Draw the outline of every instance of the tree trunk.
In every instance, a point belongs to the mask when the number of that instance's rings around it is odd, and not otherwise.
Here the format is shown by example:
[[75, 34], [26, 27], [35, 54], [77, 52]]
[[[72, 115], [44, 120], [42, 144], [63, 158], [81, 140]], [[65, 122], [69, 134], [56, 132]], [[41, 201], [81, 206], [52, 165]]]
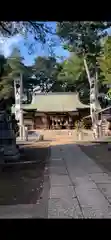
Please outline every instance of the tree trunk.
[[95, 138], [99, 137], [98, 136], [98, 120], [97, 107], [98, 97], [97, 99], [98, 94], [97, 81], [97, 68], [96, 70], [96, 74], [95, 78], [91, 78], [90, 75], [87, 63], [85, 57], [84, 60], [84, 64], [88, 79], [90, 87], [90, 113], [92, 121], [92, 127], [94, 134]]

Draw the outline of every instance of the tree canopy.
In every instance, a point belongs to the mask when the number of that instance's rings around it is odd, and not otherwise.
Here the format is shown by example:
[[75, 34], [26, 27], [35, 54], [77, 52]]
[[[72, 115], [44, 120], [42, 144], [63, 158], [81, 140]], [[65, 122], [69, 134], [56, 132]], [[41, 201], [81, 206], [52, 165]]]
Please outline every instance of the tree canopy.
[[111, 27], [111, 22], [106, 22], [100, 21], [102, 22], [80, 21], [82, 22], [76, 21], [78, 22], [61, 22], [57, 24], [57, 32], [58, 36], [62, 39], [64, 43], [64, 47], [70, 51], [74, 52], [78, 55], [83, 57], [87, 59], [90, 68], [90, 72], [91, 76], [94, 76], [96, 68], [95, 70], [95, 68], [97, 64], [97, 57], [100, 56], [101, 50], [101, 41], [100, 41], [104, 36], [108, 34], [106, 30], [110, 27]]
[[[105, 44], [101, 44], [101, 39], [107, 35], [106, 29], [111, 26], [110, 22], [86, 22], [63, 22], [57, 23], [57, 35], [61, 38], [64, 48], [68, 49], [72, 53], [70, 57], [60, 62], [57, 61], [56, 57], [45, 57], [37, 56], [33, 65], [31, 66], [25, 66], [23, 59], [20, 52], [17, 48], [14, 48], [10, 56], [7, 58], [1, 55], [0, 58], [0, 98], [7, 99], [13, 96], [13, 82], [14, 78], [18, 76], [22, 73], [23, 78], [24, 94], [26, 94], [28, 99], [31, 99], [31, 95], [35, 86], [37, 86], [41, 92], [58, 91], [56, 92], [69, 91], [75, 91], [79, 92], [81, 98], [87, 103], [89, 99], [89, 85], [86, 74], [84, 65], [83, 60], [85, 58], [87, 59], [88, 65], [91, 75], [91, 76], [95, 75], [95, 70], [98, 66], [99, 89], [102, 89], [104, 92], [104, 81], [110, 83], [110, 79], [111, 45], [111, 37], [106, 38]], [[9, 22], [7, 26], [6, 22], [0, 22], [2, 25], [2, 29], [0, 26], [0, 33], [6, 36], [11, 36], [20, 32], [26, 31], [27, 35], [30, 30], [31, 32], [37, 36], [36, 40], [46, 43], [45, 42], [48, 31], [51, 33], [50, 30], [45, 23], [32, 22], [31, 21], [27, 22]], [[4, 28], [5, 26], [11, 34], [9, 34]], [[40, 33], [42, 33], [42, 37], [40, 37]]]
[[[78, 56], [82, 58], [87, 60], [88, 65], [90, 73], [90, 77], [96, 78], [97, 74], [98, 71], [98, 81], [99, 89], [103, 89], [103, 77], [101, 74], [101, 70], [103, 75], [106, 74], [105, 71], [105, 64], [108, 68], [108, 64], [110, 65], [108, 62], [109, 60], [107, 59], [107, 63], [106, 63], [106, 59], [104, 57], [105, 46], [102, 45], [101, 42], [108, 33], [107, 29], [111, 26], [111, 22], [105, 22], [103, 21], [99, 22], [78, 21], [74, 22], [63, 22], [57, 23], [57, 28], [56, 30], [58, 35], [61, 39], [64, 48], [69, 50], [70, 52], [74, 52]], [[85, 78], [83, 78], [83, 82], [85, 83]], [[101, 53], [102, 55], [103, 58], [101, 58]], [[100, 61], [99, 57], [100, 58], [102, 59]], [[77, 80], [80, 81], [80, 78]], [[73, 69], [74, 70], [75, 66]]]
[[[40, 88], [41, 93], [42, 92], [46, 92], [53, 91], [53, 86], [54, 88], [57, 87], [56, 81], [59, 70], [60, 72], [60, 67], [55, 58], [53, 57], [38, 57], [35, 59], [35, 63], [33, 67], [34, 71], [33, 71], [36, 78], [36, 86], [37, 84]], [[56, 86], [55, 85], [56, 83]]]
[[[25, 43], [27, 46], [30, 54], [31, 53], [35, 51], [37, 44], [35, 44], [39, 42], [44, 45], [47, 44], [49, 49], [49, 51], [52, 55], [53, 51], [53, 45], [55, 45], [55, 40], [51, 37], [55, 34], [53, 30], [46, 22], [30, 21], [9, 21], [11, 22], [4, 21], [0, 21], [0, 37], [11, 37], [18, 34], [22, 36], [23, 36], [24, 40], [26, 40]], [[31, 40], [30, 42], [30, 38], [31, 36]], [[50, 38], [49, 36], [50, 34]]]
[[111, 84], [111, 36], [108, 36], [105, 40], [103, 47], [103, 50], [101, 56], [99, 57], [99, 61], [101, 72], [101, 76], [102, 74], [104, 83], [109, 84]]
[[4, 21], [0, 21], [0, 35], [3, 36], [9, 37], [13, 36], [17, 34], [23, 34], [23, 36], [27, 36], [29, 33], [34, 35], [35, 40], [40, 41], [44, 43], [45, 43], [46, 39], [46, 34], [49, 32], [53, 33], [51, 31], [51, 30], [45, 22], [29, 21], [9, 21], [11, 22]]
[[24, 93], [27, 97], [28, 102], [30, 102], [32, 93], [35, 86], [38, 86], [41, 92], [58, 91], [62, 91], [62, 82], [60, 85], [60, 81], [57, 81], [57, 78], [58, 74], [61, 70], [61, 64], [58, 64], [55, 58], [53, 57], [42, 57], [38, 56], [35, 60], [35, 63], [31, 66], [26, 66], [23, 62], [23, 58], [20, 53], [20, 51], [16, 48], [14, 48], [10, 56], [7, 58], [1, 55], [0, 58], [0, 67], [1, 71], [0, 78], [0, 97], [6, 101], [6, 99], [14, 99], [14, 79], [21, 76], [19, 75], [22, 74], [23, 85], [23, 89]]
[[0, 57], [0, 99], [5, 98], [9, 98], [12, 94], [12, 79], [9, 74], [10, 74], [11, 70], [11, 69], [8, 63], [7, 64], [7, 60], [2, 54]]

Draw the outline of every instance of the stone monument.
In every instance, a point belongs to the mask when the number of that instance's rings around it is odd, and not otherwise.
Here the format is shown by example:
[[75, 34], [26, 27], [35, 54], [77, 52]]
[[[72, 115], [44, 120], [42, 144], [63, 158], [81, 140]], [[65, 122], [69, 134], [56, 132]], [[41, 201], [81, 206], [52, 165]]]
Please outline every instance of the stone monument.
[[0, 163], [3, 163], [13, 161], [19, 160], [20, 156], [18, 149], [16, 145], [16, 139], [14, 129], [13, 131], [12, 126], [11, 115], [6, 112], [5, 110], [0, 110]]

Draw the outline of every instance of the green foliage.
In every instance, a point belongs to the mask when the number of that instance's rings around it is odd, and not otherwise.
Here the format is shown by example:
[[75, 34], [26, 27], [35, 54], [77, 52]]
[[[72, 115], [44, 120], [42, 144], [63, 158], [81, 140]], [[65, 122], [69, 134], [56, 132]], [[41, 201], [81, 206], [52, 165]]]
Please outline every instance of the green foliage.
[[[73, 53], [68, 59], [59, 63], [57, 62], [55, 57], [37, 57], [33, 66], [28, 67], [24, 65], [20, 52], [16, 47], [13, 51], [10, 57], [6, 59], [2, 56], [0, 56], [0, 99], [9, 99], [14, 96], [13, 87], [13, 81], [15, 77], [19, 77], [21, 73], [23, 77], [23, 86], [24, 92], [29, 100], [35, 86], [39, 86], [41, 92], [58, 91], [56, 92], [69, 91], [75, 91], [79, 92], [80, 97], [84, 103], [88, 103], [89, 97], [89, 85], [86, 74], [83, 62], [83, 57], [87, 58], [87, 61], [91, 76], [95, 76], [95, 68], [98, 60], [99, 66], [98, 64], [99, 81], [99, 88], [102, 89], [102, 85], [103, 81], [110, 83], [111, 67], [110, 61], [111, 49], [111, 38], [108, 37], [103, 47], [100, 40], [105, 35], [107, 35], [105, 31], [107, 28], [111, 26], [111, 22], [91, 22], [85, 21], [81, 22], [63, 22], [57, 23], [57, 34], [63, 41], [63, 47]], [[47, 28], [46, 23], [41, 23], [29, 21], [30, 22], [0, 22], [0, 33], [4, 36], [14, 35], [18, 33], [22, 34], [26, 37], [29, 32], [34, 35], [36, 40], [45, 43], [47, 34], [51, 30]], [[3, 27], [6, 28], [3, 31]], [[31, 77], [35, 75], [35, 78]]]
[[5, 103], [8, 100], [9, 105], [13, 103], [12, 102], [14, 98], [14, 78], [20, 76], [20, 72], [21, 73], [23, 74], [29, 71], [26, 71], [26, 68], [22, 62], [23, 59], [21, 58], [20, 53], [18, 49], [14, 49], [10, 57], [6, 59], [4, 56], [0, 56], [0, 98], [1, 102], [4, 98]]
[[[102, 47], [101, 41], [104, 37], [108, 35], [107, 31], [106, 31], [110, 26], [111, 28], [111, 22], [96, 22], [80, 21], [82, 22], [76, 21], [78, 22], [61, 22], [57, 23], [57, 28], [56, 30], [57, 34], [61, 39], [63, 43], [63, 47], [69, 51], [71, 52], [75, 52], [77, 56], [88, 59], [87, 60], [87, 61], [91, 77], [95, 77], [95, 73], [96, 73], [98, 68], [99, 89], [103, 89], [102, 85], [103, 83], [103, 79], [104, 77], [110, 81], [110, 67], [111, 65], [107, 55], [107, 61], [104, 56], [104, 52], [101, 59], [101, 64], [99, 59], [102, 53]], [[73, 80], [74, 85], [76, 80], [76, 83], [75, 88], [78, 92], [78, 87], [79, 85], [79, 90], [83, 96], [83, 98], [87, 98], [88, 101], [89, 89], [89, 87], [86, 82], [87, 77], [85, 72], [76, 67], [75, 68], [76, 64], [74, 62], [75, 66], [72, 63], [73, 69], [73, 75], [67, 68], [67, 74], [65, 72], [65, 76], [67, 75], [67, 81], [71, 82], [72, 78], [71, 74], [72, 75], [75, 76], [75, 80]], [[110, 53], [110, 47], [108, 46], [109, 47], [105, 49], [108, 55], [108, 50]], [[101, 73], [101, 68], [103, 72], [103, 75], [99, 74]], [[110, 45], [109, 41], [111, 40], [108, 40], [108, 44]], [[69, 65], [67, 65], [70, 69], [70, 67], [68, 62]], [[109, 71], [106, 70], [108, 67]], [[79, 74], [80, 72], [80, 76], [79, 78]], [[100, 69], [99, 67], [100, 64]]]
[[21, 54], [20, 51], [16, 48], [14, 48], [11, 55], [7, 60], [10, 67], [11, 67], [11, 71], [10, 75], [13, 80], [18, 77], [20, 77], [20, 74], [22, 74], [23, 86], [23, 87], [24, 92], [27, 96], [28, 101], [30, 97], [30, 93], [29, 91], [33, 89], [34, 82], [32, 78], [32, 72], [33, 74], [31, 67], [29, 67], [25, 66], [23, 62], [24, 58], [20, 56], [22, 55]]
[[[101, 38], [102, 37], [106, 34], [105, 30], [111, 26], [111, 22], [96, 22], [80, 21], [82, 22], [76, 21], [78, 22], [59, 22], [57, 25], [57, 33], [67, 44], [67, 45], [70, 49], [70, 50], [79, 54], [85, 54], [89, 56], [93, 56], [100, 52], [100, 44], [99, 42]], [[72, 50], [71, 48], [72, 46]]]
[[35, 59], [35, 63], [33, 67], [33, 72], [36, 78], [36, 86], [37, 84], [40, 88], [41, 92], [47, 92], [55, 90], [59, 90], [61, 88], [58, 81], [57, 83], [56, 81], [58, 73], [61, 71], [61, 66], [57, 63], [55, 58], [53, 57], [38, 57]]
[[5, 57], [1, 55], [0, 58], [0, 100], [4, 99], [3, 98], [7, 99], [11, 97], [13, 90], [12, 83], [12, 79], [9, 75], [9, 74], [11, 70], [11, 69], [7, 62], [7, 58], [6, 60]]
[[101, 73], [101, 74], [103, 78], [103, 82], [106, 84], [111, 84], [111, 36], [108, 36], [105, 41], [103, 47], [103, 51], [101, 55], [98, 60], [100, 65]]
[[[4, 56], [0, 56], [0, 98], [6, 102], [6, 99], [14, 99], [14, 79], [21, 76], [19, 75], [22, 74], [23, 85], [23, 89], [24, 93], [27, 97], [27, 103], [31, 102], [32, 93], [35, 86], [39, 86], [41, 91], [47, 91], [45, 92], [52, 91], [63, 91], [62, 84], [62, 82], [57, 80], [58, 73], [61, 71], [61, 64], [57, 63], [55, 58], [49, 57], [47, 58], [43, 57], [39, 57], [35, 59], [35, 64], [32, 66], [25, 66], [23, 62], [23, 58], [21, 56], [20, 51], [16, 48], [14, 48], [11, 55], [6, 59], [5, 60]], [[10, 105], [12, 102], [8, 101]], [[35, 76], [34, 78], [32, 77]]]
[[73, 56], [63, 62], [63, 68], [58, 77], [60, 79], [64, 81], [65, 79], [67, 80], [68, 78], [69, 82], [73, 83], [77, 81], [78, 81], [78, 78], [79, 80], [84, 70], [84, 66], [82, 58], [81, 58], [74, 54]]
[[12, 71], [11, 71], [10, 75], [12, 78], [19, 77], [21, 72], [22, 74], [26, 71], [26, 67], [24, 65], [22, 61], [24, 60], [21, 56], [20, 51], [16, 48], [14, 48], [11, 55], [10, 56], [7, 60], [9, 65], [10, 66]]
[[74, 52], [79, 56], [85, 57], [87, 60], [88, 65], [90, 69], [90, 75], [94, 77], [95, 75], [97, 60], [100, 55], [102, 47], [101, 44], [101, 40], [107, 33], [105, 30], [111, 26], [111, 22], [102, 22], [104, 21], [99, 22], [95, 22], [81, 21], [82, 22], [76, 21], [78, 22], [61, 22], [57, 24], [57, 32], [58, 36], [62, 39], [65, 44], [65, 49], [66, 47], [69, 51]]
[[85, 70], [82, 57], [77, 56], [76, 54], [72, 54], [71, 57], [63, 62], [63, 67], [61, 71], [58, 76], [58, 79], [62, 81], [65, 86], [65, 90], [74, 92], [75, 91], [79, 92], [81, 100], [85, 103], [88, 103], [89, 93], [89, 85], [86, 77]]

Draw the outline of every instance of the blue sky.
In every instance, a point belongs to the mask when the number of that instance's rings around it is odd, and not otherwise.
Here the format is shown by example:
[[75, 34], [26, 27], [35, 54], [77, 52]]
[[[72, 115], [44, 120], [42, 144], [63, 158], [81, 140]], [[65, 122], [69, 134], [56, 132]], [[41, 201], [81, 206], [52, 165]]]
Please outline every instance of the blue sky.
[[[21, 53], [21, 54], [24, 58], [24, 62], [26, 65], [30, 65], [33, 64], [35, 57], [40, 56], [47, 56], [49, 55], [48, 46], [48, 41], [44, 48], [42, 47], [40, 43], [36, 43], [36, 45], [35, 52], [33, 54], [29, 54], [28, 52], [28, 48], [24, 45], [24, 40], [22, 36], [18, 35], [15, 36], [8, 39], [4, 38], [0, 39], [0, 49], [1, 51], [6, 57], [10, 55], [14, 47], [18, 47], [20, 49]], [[69, 52], [63, 49], [60, 43], [59, 38], [56, 37], [57, 45], [54, 49], [55, 55], [61, 57], [61, 56], [67, 58], [69, 56]], [[55, 31], [56, 27], [56, 22], [47, 22], [48, 26], [52, 27], [53, 31]], [[31, 42], [32, 40], [31, 36], [28, 40], [29, 41]], [[49, 36], [48, 36], [49, 38], [51, 37]]]
[[[35, 57], [40, 56], [47, 56], [49, 55], [48, 46], [48, 41], [47, 43], [44, 48], [44, 50], [41, 45], [41, 44], [36, 42], [36, 46], [35, 51], [33, 54], [29, 54], [28, 52], [28, 48], [24, 45], [24, 40], [22, 36], [18, 34], [17, 35], [13, 37], [6, 39], [8, 38], [0, 38], [0, 52], [4, 54], [6, 57], [10, 55], [14, 47], [18, 47], [20, 49], [21, 53], [21, 54], [24, 58], [24, 63], [27, 65], [32, 65], [34, 62]], [[69, 52], [63, 49], [60, 43], [60, 41], [58, 37], [56, 37], [56, 40], [57, 44], [54, 50], [56, 56], [67, 58], [69, 56]], [[55, 31], [56, 27], [56, 22], [45, 22], [49, 25], [48, 26], [52, 27], [53, 31]], [[28, 40], [31, 43], [33, 39], [32, 40], [31, 35]], [[109, 35], [111, 35], [111, 27], [108, 31]], [[48, 35], [49, 38], [52, 36]]]

